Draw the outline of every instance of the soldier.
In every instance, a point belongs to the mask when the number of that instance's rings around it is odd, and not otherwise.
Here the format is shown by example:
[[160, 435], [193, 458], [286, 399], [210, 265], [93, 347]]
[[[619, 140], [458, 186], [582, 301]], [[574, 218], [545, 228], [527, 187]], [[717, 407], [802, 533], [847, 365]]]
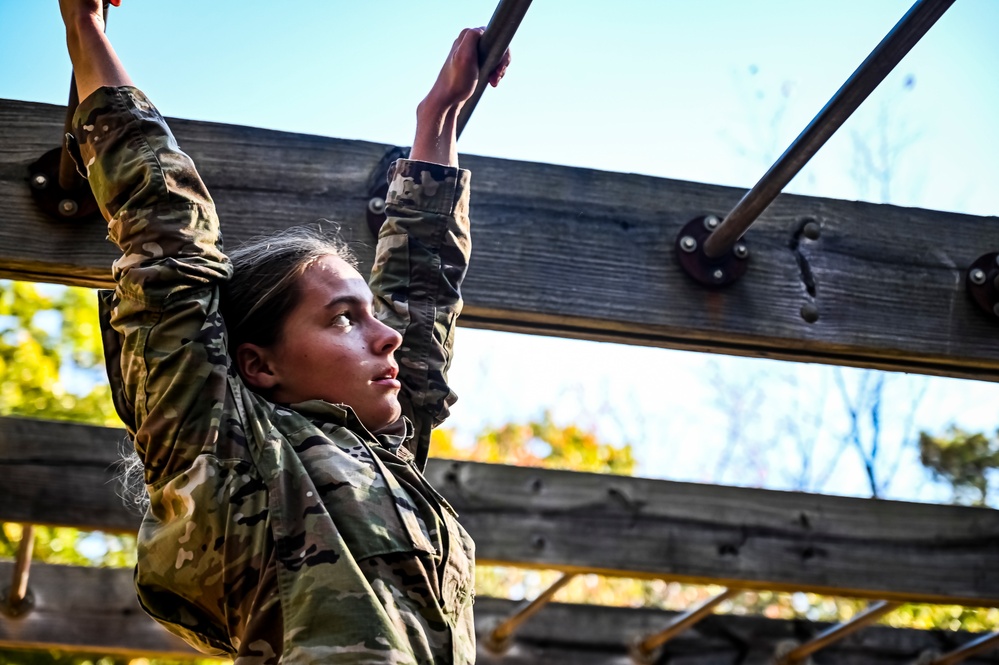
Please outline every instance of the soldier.
[[[472, 663], [476, 650], [471, 616], [474, 546], [450, 507], [422, 476], [431, 429], [442, 422], [455, 398], [446, 382], [456, 319], [461, 309], [460, 286], [469, 258], [468, 171], [457, 168], [454, 122], [478, 81], [477, 45], [482, 29], [462, 30], [428, 96], [420, 103], [412, 157], [394, 164], [372, 274], [366, 284], [340, 241], [316, 231], [293, 230], [224, 254], [214, 205], [189, 157], [181, 152], [160, 113], [132, 83], [103, 32], [100, 0], [59, 0], [80, 98], [71, 142], [108, 224], [109, 237], [124, 253], [112, 266], [117, 288], [101, 294], [105, 348], [116, 407], [134, 442], [149, 498], [138, 539], [137, 592], [144, 610], [205, 653], [234, 657], [236, 663]], [[489, 80], [495, 86], [509, 61], [508, 54]]]

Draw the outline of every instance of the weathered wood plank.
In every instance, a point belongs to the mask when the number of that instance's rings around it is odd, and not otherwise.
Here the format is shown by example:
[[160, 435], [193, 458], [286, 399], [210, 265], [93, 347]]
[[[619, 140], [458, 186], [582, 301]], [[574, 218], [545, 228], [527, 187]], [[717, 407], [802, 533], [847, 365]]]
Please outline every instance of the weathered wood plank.
[[[58, 648], [108, 654], [151, 655], [185, 658], [198, 655], [142, 613], [135, 598], [130, 570], [71, 567], [35, 564], [29, 582], [36, 607], [20, 619], [0, 618], [0, 647]], [[516, 602], [490, 598], [478, 598], [475, 609], [477, 632], [480, 638], [479, 662], [511, 665], [559, 663], [628, 664], [627, 648], [635, 637], [660, 631], [676, 614], [662, 611], [559, 604], [550, 604], [518, 630], [510, 652], [499, 658], [485, 651], [482, 639], [496, 623], [514, 610]], [[710, 617], [664, 646], [664, 662], [693, 665], [770, 664], [777, 645], [788, 640], [803, 641], [825, 628], [826, 624], [719, 615]], [[968, 633], [904, 630], [872, 626], [815, 655], [815, 664], [874, 665], [911, 662], [922, 653], [947, 651], [972, 638]], [[984, 656], [967, 662], [983, 665], [999, 663], [999, 656]], [[12, 564], [0, 562], [0, 580], [10, 577]]]
[[[45, 565], [35, 563], [30, 569], [29, 587], [34, 609], [14, 620], [0, 614], [0, 647], [55, 648], [113, 654], [154, 654], [178, 658], [201, 656], [196, 651], [158, 625], [142, 611], [136, 598], [131, 570]], [[0, 561], [0, 579], [9, 581], [13, 564]]]
[[[469, 156], [462, 161], [474, 171], [475, 255], [466, 284], [463, 325], [638, 344], [999, 380], [999, 324], [978, 310], [964, 292], [963, 269], [982, 254], [999, 248], [999, 219], [789, 195], [780, 197], [749, 233], [752, 266], [743, 281], [726, 290], [713, 293], [693, 284], [678, 269], [672, 248], [676, 232], [686, 221], [707, 212], [723, 214], [742, 196], [743, 190], [633, 175]], [[194, 156], [217, 202], [229, 242], [321, 218], [341, 221], [346, 236], [356, 242], [363, 261], [370, 261], [372, 241], [364, 223], [368, 181], [388, 146], [225, 125], [171, 120], [182, 145]], [[29, 197], [26, 166], [56, 143], [61, 131], [62, 108], [0, 99], [0, 276], [91, 285], [107, 283], [114, 252], [99, 221], [78, 227], [42, 218]], [[804, 219], [815, 219], [823, 226], [820, 239], [798, 237]], [[809, 325], [798, 314], [803, 303], [815, 301], [821, 319]], [[808, 293], [798, 261], [808, 265], [814, 281], [814, 297]]]
[[[476, 540], [479, 562], [658, 578], [774, 590], [803, 591], [873, 598], [999, 606], [999, 510], [861, 499], [436, 460], [432, 460], [426, 475], [459, 512], [463, 523]], [[120, 430], [2, 417], [0, 433], [0, 520], [68, 525], [118, 531], [134, 531], [140, 518], [126, 510], [114, 493], [113, 476]]]

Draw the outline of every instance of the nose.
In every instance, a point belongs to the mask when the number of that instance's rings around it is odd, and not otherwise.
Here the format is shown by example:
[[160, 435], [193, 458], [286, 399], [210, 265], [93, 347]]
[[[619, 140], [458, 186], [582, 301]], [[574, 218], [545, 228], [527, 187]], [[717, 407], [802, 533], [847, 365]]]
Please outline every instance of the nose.
[[402, 340], [402, 335], [389, 326], [374, 318], [374, 330], [372, 338], [372, 349], [378, 355], [388, 355], [395, 352], [401, 344]]

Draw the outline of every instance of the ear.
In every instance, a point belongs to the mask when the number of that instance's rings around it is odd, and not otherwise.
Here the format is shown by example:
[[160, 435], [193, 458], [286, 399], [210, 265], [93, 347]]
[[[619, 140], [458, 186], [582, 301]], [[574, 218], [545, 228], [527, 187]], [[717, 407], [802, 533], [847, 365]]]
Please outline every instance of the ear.
[[268, 349], [248, 342], [240, 345], [237, 349], [235, 356], [238, 371], [240, 375], [249, 386], [261, 391], [270, 391], [278, 385], [278, 376], [275, 370], [274, 361]]

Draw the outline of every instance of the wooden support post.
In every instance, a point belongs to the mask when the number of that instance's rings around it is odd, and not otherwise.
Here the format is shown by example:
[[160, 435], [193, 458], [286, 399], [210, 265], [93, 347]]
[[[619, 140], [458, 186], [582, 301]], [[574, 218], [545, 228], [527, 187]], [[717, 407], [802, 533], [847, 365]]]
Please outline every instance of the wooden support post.
[[496, 654], [502, 654], [509, 650], [512, 636], [519, 626], [532, 616], [553, 599], [554, 595], [576, 577], [576, 573], [566, 573], [534, 599], [521, 605], [514, 613], [505, 619], [494, 628], [485, 639], [483, 645], [490, 652]]
[[832, 627], [805, 643], [783, 654], [777, 653], [779, 665], [793, 665], [802, 661], [812, 654], [842, 639], [899, 607], [902, 603], [896, 602], [880, 601], [871, 604], [863, 611], [848, 621]]
[[722, 592], [698, 605], [675, 619], [662, 631], [644, 638], [635, 645], [632, 655], [633, 659], [640, 664], [648, 662], [656, 650], [667, 642], [713, 613], [716, 606], [738, 594], [739, 590], [727, 589]]
[[936, 658], [930, 661], [929, 665], [955, 665], [962, 662], [971, 657], [999, 648], [999, 632], [983, 635], [950, 652]]

